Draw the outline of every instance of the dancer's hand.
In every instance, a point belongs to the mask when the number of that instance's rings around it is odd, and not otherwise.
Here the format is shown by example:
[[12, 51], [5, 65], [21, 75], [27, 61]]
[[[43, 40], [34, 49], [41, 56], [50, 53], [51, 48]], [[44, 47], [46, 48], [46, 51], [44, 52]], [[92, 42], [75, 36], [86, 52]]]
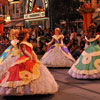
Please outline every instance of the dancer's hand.
[[29, 59], [32, 63], [32, 56], [30, 56]]
[[47, 42], [46, 45], [49, 45]]
[[37, 55], [32, 55], [32, 58], [38, 60], [38, 59]]

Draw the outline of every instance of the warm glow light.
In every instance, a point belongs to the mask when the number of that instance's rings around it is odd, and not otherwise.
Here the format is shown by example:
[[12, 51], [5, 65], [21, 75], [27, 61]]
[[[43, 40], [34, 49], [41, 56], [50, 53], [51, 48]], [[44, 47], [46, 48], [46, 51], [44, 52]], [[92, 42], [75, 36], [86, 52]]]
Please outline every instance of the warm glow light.
[[7, 22], [11, 21], [10, 16], [6, 17], [5, 21]]
[[14, 0], [9, 0], [7, 1], [12, 2]]
[[28, 14], [26, 14], [24, 15], [24, 19], [32, 18], [45, 17], [45, 12], [43, 11], [44, 12], [39, 12]]
[[50, 19], [47, 17], [43, 18], [42, 18], [30, 19], [26, 20], [27, 22], [30, 21], [38, 21], [39, 20]]
[[15, 2], [10, 2], [10, 4], [15, 4], [20, 2], [18, 1], [13, 1]]
[[80, 2], [84, 2], [84, 0], [80, 0]]

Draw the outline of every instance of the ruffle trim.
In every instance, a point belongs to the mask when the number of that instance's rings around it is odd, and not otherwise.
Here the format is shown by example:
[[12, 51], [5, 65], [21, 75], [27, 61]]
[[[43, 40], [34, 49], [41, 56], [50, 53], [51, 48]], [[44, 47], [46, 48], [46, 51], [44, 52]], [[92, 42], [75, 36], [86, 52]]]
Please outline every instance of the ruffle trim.
[[74, 78], [81, 79], [99, 79], [100, 77], [100, 72], [92, 74], [92, 75], [81, 74], [77, 73], [72, 70], [70, 70], [69, 69], [68, 74]]
[[78, 69], [73, 65], [69, 71], [71, 70], [75, 73], [79, 74], [83, 75], [81, 74], [87, 75], [91, 75], [96, 74], [100, 72], [100, 69], [96, 69], [86, 70], [80, 70]]
[[31, 48], [32, 50], [33, 47], [31, 43], [25, 42], [23, 41], [19, 44], [24, 44]]
[[100, 37], [100, 35], [97, 35], [95, 38], [87, 39], [86, 35], [85, 37], [86, 41], [91, 42], [95, 41], [96, 40]]

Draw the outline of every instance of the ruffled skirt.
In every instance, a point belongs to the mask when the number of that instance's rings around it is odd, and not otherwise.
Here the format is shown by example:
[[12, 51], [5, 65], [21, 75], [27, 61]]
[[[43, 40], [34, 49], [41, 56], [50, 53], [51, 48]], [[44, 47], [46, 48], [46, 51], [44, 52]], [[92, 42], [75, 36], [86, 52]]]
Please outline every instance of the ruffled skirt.
[[29, 83], [26, 85], [18, 86], [14, 88], [6, 87], [1, 86], [0, 89], [0, 95], [28, 95], [43, 94], [53, 94], [58, 91], [58, 86], [54, 78], [47, 68], [42, 63], [40, 66], [40, 77], [38, 79], [34, 80], [33, 80]]
[[62, 50], [63, 49], [59, 46], [56, 48], [52, 49], [45, 53], [41, 60], [41, 62], [45, 65], [49, 67], [71, 67], [75, 60], [74, 59], [66, 47], [65, 49], [67, 49], [68, 52], [67, 53], [63, 51], [65, 50]]

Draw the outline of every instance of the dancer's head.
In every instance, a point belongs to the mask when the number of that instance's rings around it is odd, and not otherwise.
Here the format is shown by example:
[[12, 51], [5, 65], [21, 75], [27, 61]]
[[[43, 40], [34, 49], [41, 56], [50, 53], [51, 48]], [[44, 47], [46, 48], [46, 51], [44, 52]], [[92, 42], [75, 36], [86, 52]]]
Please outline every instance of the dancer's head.
[[14, 39], [15, 35], [15, 29], [11, 29], [10, 32], [10, 34], [9, 39], [12, 40]]
[[96, 31], [96, 26], [93, 22], [88, 28], [87, 31], [87, 35], [86, 35], [88, 39], [93, 38], [95, 38], [96, 34], [95, 35]]
[[15, 36], [17, 39], [20, 31], [21, 30], [16, 29], [15, 32]]
[[10, 32], [10, 38], [9, 36], [10, 40], [14, 40], [12, 39], [18, 38], [19, 32], [19, 30], [17, 29], [11, 29]]
[[29, 32], [28, 29], [24, 29], [19, 32], [19, 37], [18, 38], [20, 42], [24, 40], [24, 39], [27, 40], [28, 40], [29, 36]]
[[61, 35], [62, 33], [61, 34], [61, 29], [59, 28], [55, 28], [55, 34], [57, 35]]

